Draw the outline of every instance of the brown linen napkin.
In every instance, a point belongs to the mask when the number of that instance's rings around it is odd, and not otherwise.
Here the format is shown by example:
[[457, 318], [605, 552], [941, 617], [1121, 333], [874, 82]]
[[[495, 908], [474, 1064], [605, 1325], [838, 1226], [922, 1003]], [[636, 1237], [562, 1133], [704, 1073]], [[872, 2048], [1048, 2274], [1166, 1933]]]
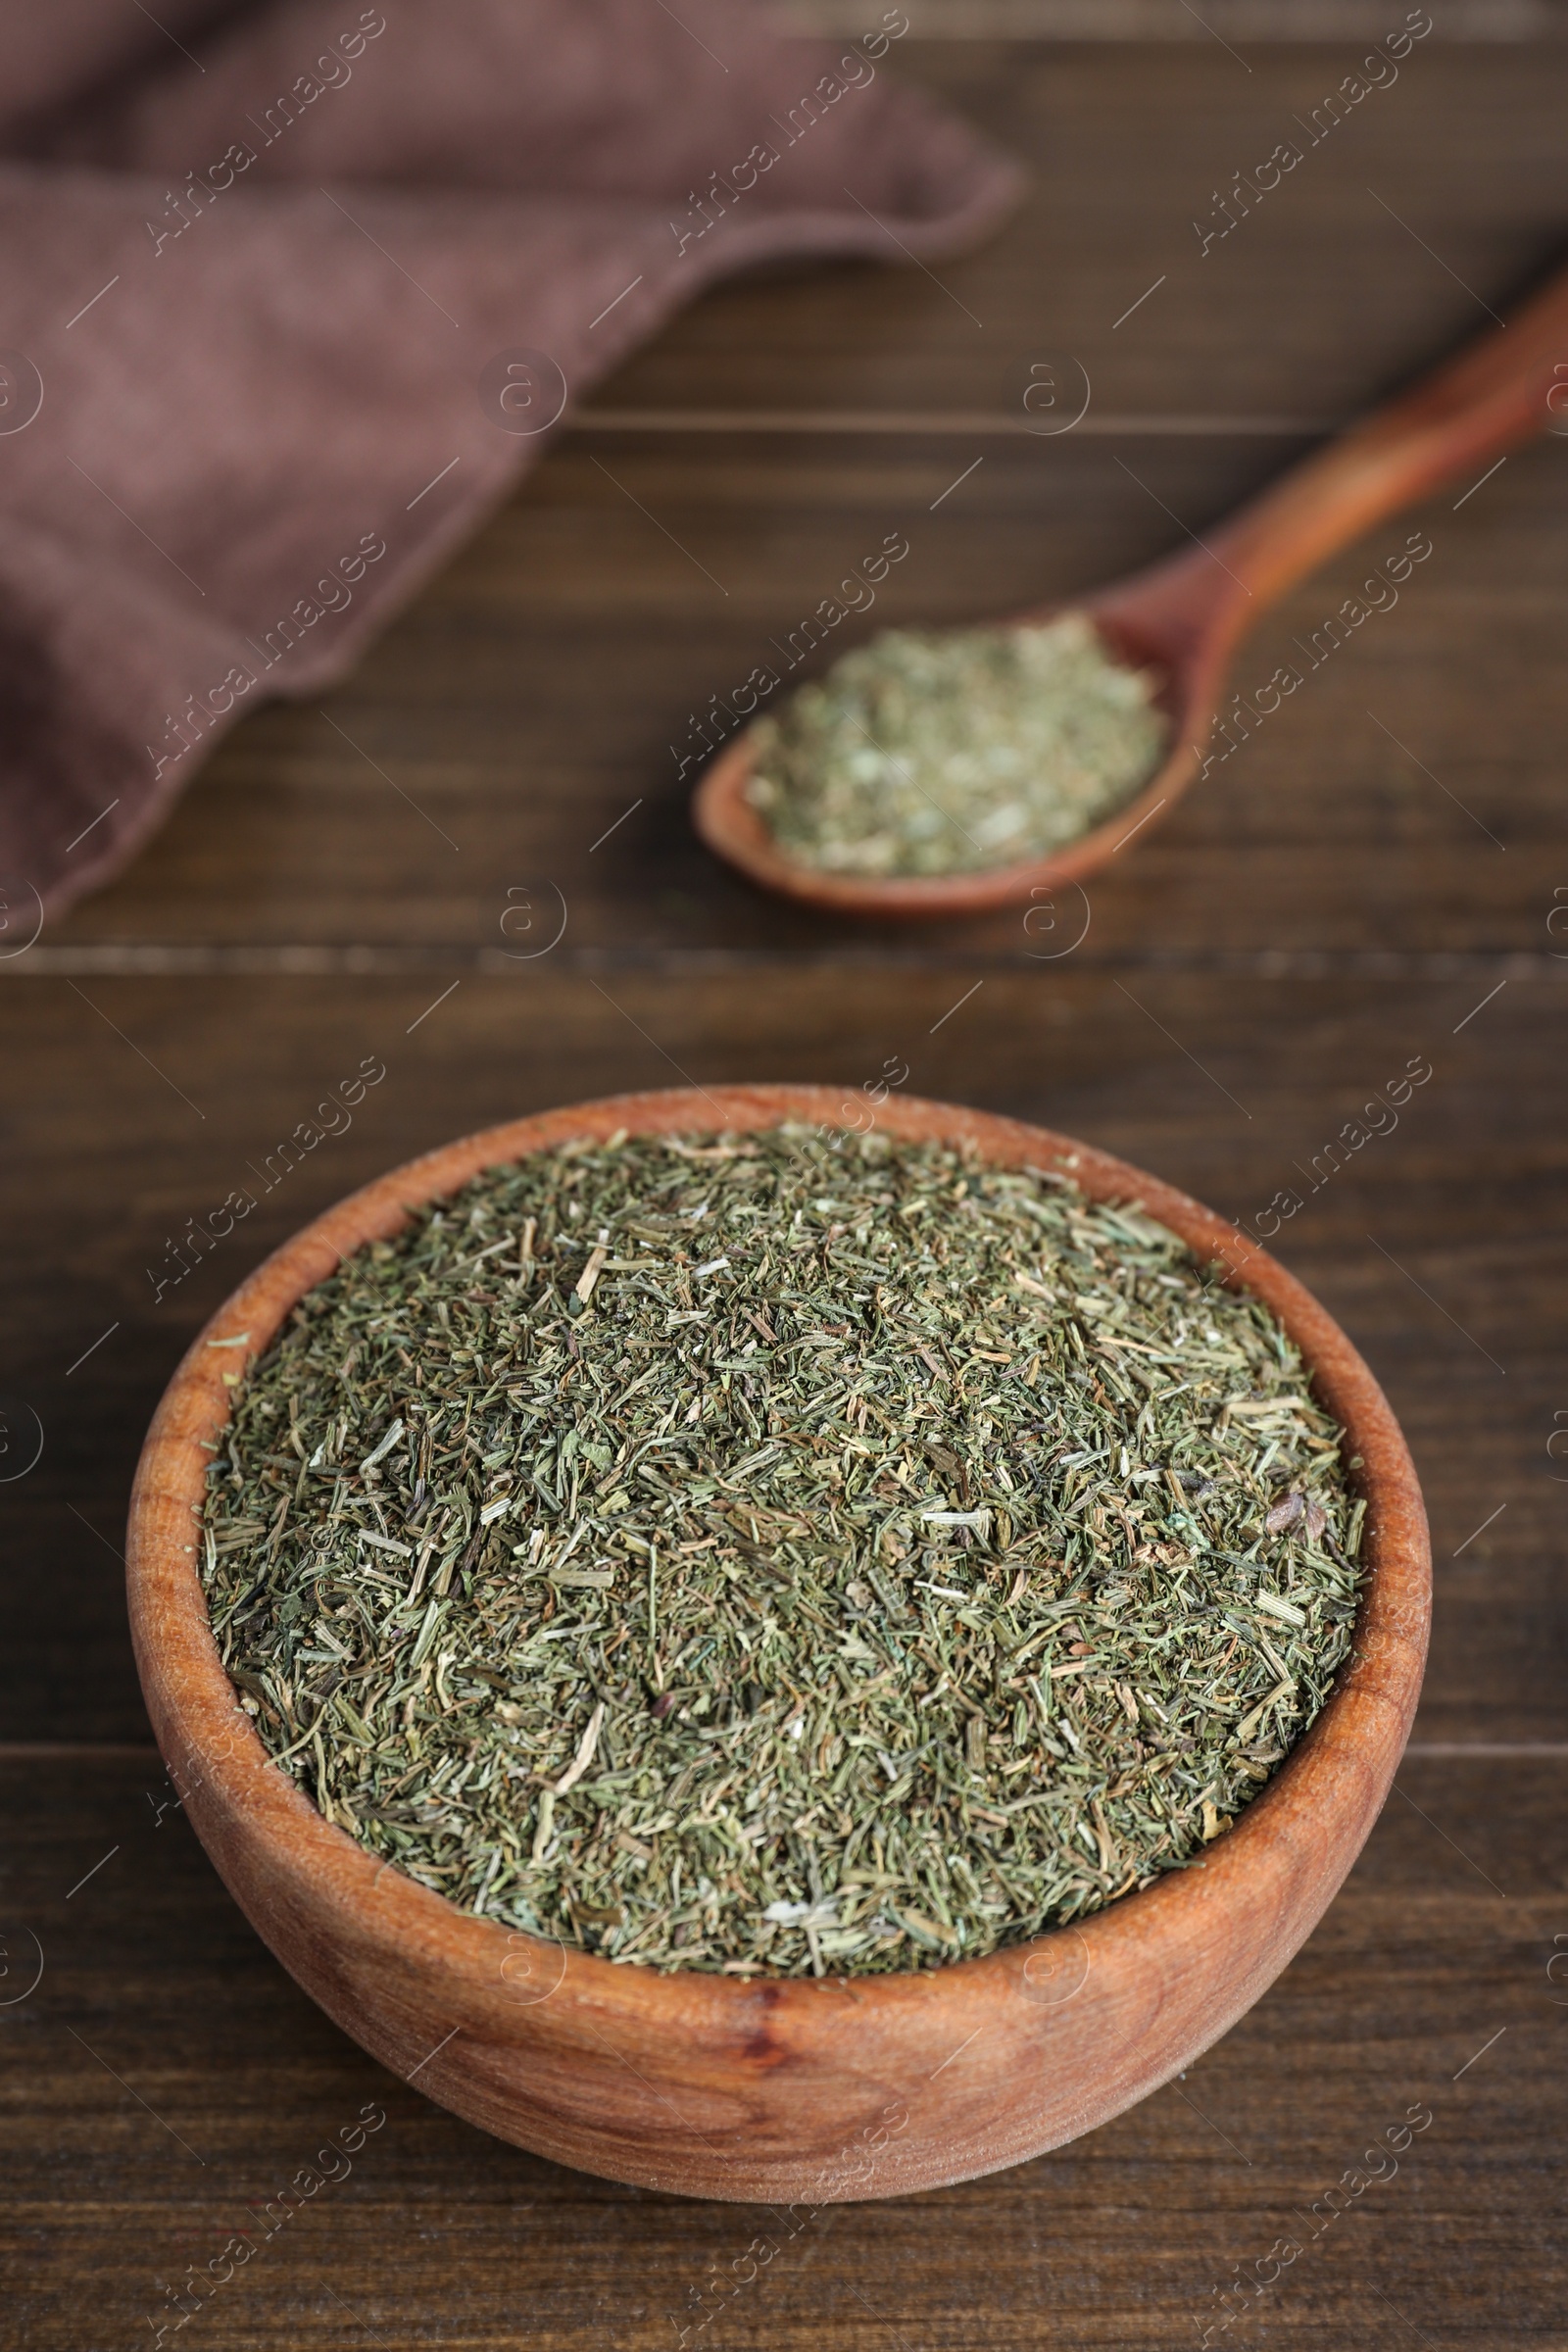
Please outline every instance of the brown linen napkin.
[[707, 282], [787, 255], [938, 258], [975, 242], [1012, 206], [1021, 175], [956, 119], [891, 79], [886, 63], [907, 21], [869, 3], [864, 36], [831, 44], [785, 39], [742, 0], [482, 0], [444, 9], [296, 0], [213, 23], [213, 6], [163, 6], [164, 57], [124, 75], [121, 10], [71, 0], [63, 22], [79, 54], [75, 77], [29, 33], [26, 120], [0, 128], [0, 877], [18, 929], [23, 893], [55, 909], [110, 877], [158, 824], [220, 732], [268, 695], [308, 695], [344, 673], [371, 634], [515, 483], [562, 412]]

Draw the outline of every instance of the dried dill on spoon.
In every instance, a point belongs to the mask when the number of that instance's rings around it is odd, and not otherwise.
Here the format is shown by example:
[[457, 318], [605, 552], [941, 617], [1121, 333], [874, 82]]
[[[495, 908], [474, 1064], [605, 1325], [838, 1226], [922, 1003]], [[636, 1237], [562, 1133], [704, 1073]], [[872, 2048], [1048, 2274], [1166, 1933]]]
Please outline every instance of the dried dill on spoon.
[[1137, 794], [1164, 757], [1170, 726], [1153, 706], [1156, 678], [1115, 661], [1087, 614], [1069, 612], [1046, 623], [936, 633], [888, 631], [838, 660], [819, 681], [803, 686], [780, 711], [753, 727], [754, 765], [745, 795], [789, 856], [828, 873], [881, 877], [979, 872], [1046, 857], [1087, 832]]
[[1210, 1286], [1175, 1238], [1134, 1210], [1090, 1203], [1058, 1172], [1000, 1171], [950, 1148], [787, 1129], [716, 1140], [629, 1138], [570, 1146], [493, 1170], [356, 1255], [301, 1302], [241, 1388], [205, 1508], [205, 1586], [222, 1657], [269, 1748], [331, 1821], [460, 1906], [632, 1963], [748, 1973], [866, 1973], [977, 1955], [1085, 1914], [1198, 1853], [1270, 1775], [1320, 1708], [1352, 1636], [1361, 1512], [1295, 1348], [1259, 1300]]

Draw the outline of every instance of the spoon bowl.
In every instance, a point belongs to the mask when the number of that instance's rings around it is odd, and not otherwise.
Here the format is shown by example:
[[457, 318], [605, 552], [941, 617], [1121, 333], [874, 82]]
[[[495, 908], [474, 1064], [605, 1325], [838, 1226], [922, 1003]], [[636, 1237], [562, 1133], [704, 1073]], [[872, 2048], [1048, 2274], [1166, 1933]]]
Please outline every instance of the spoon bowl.
[[1241, 638], [1267, 607], [1334, 552], [1441, 484], [1558, 423], [1568, 386], [1568, 272], [1553, 278], [1503, 327], [1488, 331], [1417, 384], [1344, 432], [1190, 548], [1072, 603], [1008, 616], [998, 629], [1037, 625], [1070, 609], [1087, 615], [1114, 659], [1158, 676], [1155, 704], [1172, 725], [1165, 758], [1148, 782], [1105, 819], [1048, 856], [962, 873], [876, 877], [829, 872], [789, 854], [746, 796], [755, 765], [755, 731], [745, 730], [707, 767], [694, 795], [692, 821], [707, 847], [761, 886], [826, 911], [852, 916], [914, 919], [968, 915], [1034, 900], [1100, 869], [1160, 817], [1208, 767], [1229, 662]]
[[1194, 739], [1206, 725], [1219, 668], [1198, 661], [1157, 610], [1145, 611], [1138, 591], [1158, 585], [1167, 567], [1162, 566], [1074, 607], [1056, 606], [1014, 616], [1000, 627], [1040, 626], [1071, 609], [1091, 618], [1111, 657], [1129, 666], [1153, 672], [1158, 682], [1152, 701], [1172, 727], [1167, 754], [1150, 780], [1108, 817], [1049, 856], [986, 869], [952, 874], [874, 877], [836, 873], [808, 864], [786, 852], [747, 795], [756, 762], [751, 729], [735, 739], [705, 772], [693, 803], [694, 823], [708, 846], [763, 886], [829, 911], [913, 918], [976, 913], [1025, 901], [1080, 879], [1105, 862], [1193, 781], [1202, 753]]

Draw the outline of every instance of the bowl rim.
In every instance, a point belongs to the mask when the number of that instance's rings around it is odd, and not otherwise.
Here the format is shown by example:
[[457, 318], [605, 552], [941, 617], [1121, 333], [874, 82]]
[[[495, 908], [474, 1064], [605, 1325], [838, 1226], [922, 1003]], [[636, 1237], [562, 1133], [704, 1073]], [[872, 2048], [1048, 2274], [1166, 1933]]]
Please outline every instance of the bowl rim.
[[[1092, 1198], [1133, 1203], [1270, 1306], [1300, 1350], [1313, 1387], [1362, 1461], [1354, 1490], [1368, 1501], [1359, 1558], [1365, 1572], [1350, 1653], [1314, 1724], [1230, 1826], [1189, 1862], [1081, 1918], [980, 1956], [869, 1975], [742, 1976], [612, 1961], [463, 1909], [375, 1855], [325, 1817], [271, 1757], [221, 1663], [197, 1565], [206, 1470], [242, 1369], [267, 1348], [293, 1304], [366, 1243], [397, 1234], [415, 1211], [491, 1168], [578, 1139], [604, 1141], [615, 1133], [734, 1135], [790, 1123], [835, 1125], [844, 1088], [777, 1083], [686, 1088], [603, 1097], [480, 1130], [401, 1164], [322, 1210], [256, 1267], [204, 1324], [173, 1373], [154, 1416], [135, 1475], [127, 1537], [127, 1596], [138, 1670], [172, 1778], [203, 1784], [266, 1844], [273, 1871], [357, 1905], [364, 1933], [495, 1979], [517, 1940], [563, 1955], [556, 1985], [598, 2008], [660, 2014], [682, 2031], [730, 2033], [763, 1989], [775, 1999], [831, 1999], [850, 1984], [861, 2000], [896, 1999], [917, 1984], [1002, 1988], [1038, 1943], [1072, 1934], [1090, 1944], [1148, 1937], [1170, 1912], [1244, 1901], [1251, 1859], [1336, 1804], [1346, 1745], [1369, 1767], [1376, 1793], [1358, 1836], [1341, 1837], [1308, 1929], [1348, 1874], [1393, 1779], [1419, 1694], [1429, 1630], [1431, 1567], [1425, 1511], [1412, 1460], [1391, 1407], [1361, 1355], [1310, 1293], [1250, 1237], [1179, 1190], [1098, 1148], [1033, 1124], [923, 1098], [891, 1096], [877, 1115], [884, 1134], [974, 1147], [995, 1165], [1037, 1166], [1071, 1175]], [[166, 1720], [186, 1749], [178, 1764], [167, 1754]], [[207, 1805], [192, 1807], [200, 1834]]]

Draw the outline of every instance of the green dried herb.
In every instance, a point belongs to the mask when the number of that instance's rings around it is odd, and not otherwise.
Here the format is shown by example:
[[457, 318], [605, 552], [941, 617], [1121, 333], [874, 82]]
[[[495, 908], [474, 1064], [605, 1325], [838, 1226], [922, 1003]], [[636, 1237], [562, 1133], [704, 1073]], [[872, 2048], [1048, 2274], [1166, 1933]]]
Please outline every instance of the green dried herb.
[[1194, 1855], [1257, 1789], [1318, 1712], [1352, 1638], [1360, 1514], [1296, 1351], [1261, 1302], [1211, 1284], [1173, 1237], [1133, 1209], [1088, 1203], [1062, 1169], [1003, 1172], [948, 1148], [788, 1128], [755, 1135], [577, 1144], [496, 1169], [352, 1258], [302, 1302], [241, 1386], [205, 1509], [205, 1581], [221, 1655], [275, 1758], [345, 1831], [461, 1906], [633, 1963], [769, 1973], [886, 1971], [979, 1954], [1085, 1914]]
[[1133, 796], [1157, 768], [1169, 733], [1167, 721], [1151, 706], [1158, 681], [1114, 661], [1087, 616], [1069, 612], [1044, 625], [931, 634], [889, 631], [839, 660], [818, 682], [803, 687], [777, 717], [754, 727], [755, 764], [747, 796], [790, 856], [826, 871], [870, 877], [980, 871], [1045, 856], [1083, 834]]

